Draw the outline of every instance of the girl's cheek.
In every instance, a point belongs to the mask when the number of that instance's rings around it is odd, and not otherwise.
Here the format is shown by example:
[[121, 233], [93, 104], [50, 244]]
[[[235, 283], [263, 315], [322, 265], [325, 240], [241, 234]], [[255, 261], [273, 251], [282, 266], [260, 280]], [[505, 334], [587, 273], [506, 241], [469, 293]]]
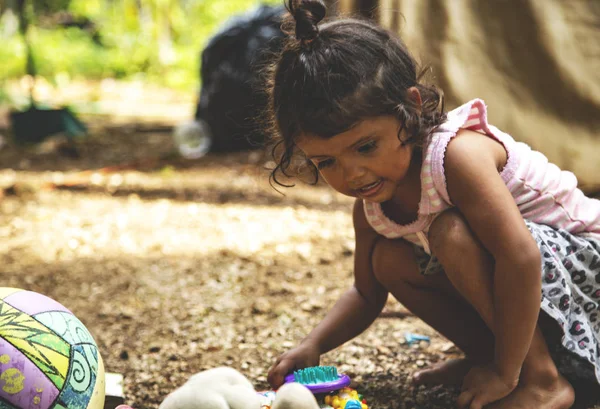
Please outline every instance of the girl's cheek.
[[334, 186], [334, 184], [332, 184], [333, 180], [331, 177], [328, 177], [327, 172], [320, 172], [321, 176], [326, 183], [331, 186]]

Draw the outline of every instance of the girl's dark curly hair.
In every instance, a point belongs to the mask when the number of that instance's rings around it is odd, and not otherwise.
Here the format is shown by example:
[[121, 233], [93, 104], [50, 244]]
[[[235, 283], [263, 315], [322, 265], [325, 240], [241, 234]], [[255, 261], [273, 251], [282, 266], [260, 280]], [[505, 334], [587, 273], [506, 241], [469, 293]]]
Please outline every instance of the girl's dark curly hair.
[[[444, 121], [443, 94], [437, 88], [419, 83], [425, 71], [419, 71], [417, 63], [399, 37], [371, 22], [350, 18], [338, 19], [319, 25], [327, 13], [323, 0], [285, 0], [289, 13], [284, 20], [283, 27], [288, 36], [283, 49], [268, 71], [269, 122], [274, 143], [272, 152], [276, 165], [271, 174], [271, 182], [288, 187], [277, 179], [279, 173], [291, 178], [290, 170], [296, 167], [295, 156], [298, 152], [295, 141], [298, 136], [307, 134], [328, 138], [348, 130], [365, 118], [388, 115], [396, 116], [402, 124], [398, 136], [405, 128], [410, 142], [419, 147], [434, 128]], [[308, 165], [313, 184], [318, 182], [319, 172], [311, 162], [302, 157], [302, 163]], [[412, 87], [417, 87], [423, 103], [418, 107], [406, 91]]]

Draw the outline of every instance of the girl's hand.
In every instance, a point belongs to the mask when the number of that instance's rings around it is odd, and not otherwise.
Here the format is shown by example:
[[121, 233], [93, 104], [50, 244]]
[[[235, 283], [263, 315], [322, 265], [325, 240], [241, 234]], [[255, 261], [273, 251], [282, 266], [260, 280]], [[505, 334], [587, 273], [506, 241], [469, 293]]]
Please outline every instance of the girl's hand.
[[488, 404], [499, 400], [510, 394], [516, 388], [518, 381], [518, 376], [513, 380], [507, 381], [501, 376], [493, 364], [483, 367], [474, 367], [469, 371], [464, 380], [461, 393], [458, 398], [457, 403], [459, 409], [480, 409]]
[[317, 345], [308, 340], [306, 340], [295, 348], [281, 355], [276, 361], [269, 371], [267, 379], [272, 388], [276, 389], [284, 383], [284, 377], [295, 370], [313, 366], [318, 366], [319, 364], [320, 351]]

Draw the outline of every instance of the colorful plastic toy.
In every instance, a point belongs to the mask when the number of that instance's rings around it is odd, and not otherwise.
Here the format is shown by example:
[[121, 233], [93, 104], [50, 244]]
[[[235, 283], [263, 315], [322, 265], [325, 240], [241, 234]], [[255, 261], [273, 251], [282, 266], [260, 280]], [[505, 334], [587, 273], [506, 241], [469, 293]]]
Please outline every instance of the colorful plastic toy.
[[417, 343], [421, 341], [431, 342], [429, 337], [424, 335], [414, 334], [415, 333], [406, 332], [405, 334], [405, 338], [408, 345], [413, 345], [411, 344]]
[[366, 401], [356, 390], [346, 387], [340, 390], [337, 394], [330, 394], [324, 397], [324, 403], [328, 405], [334, 409], [369, 409]]
[[339, 390], [351, 384], [350, 378], [344, 374], [340, 375], [335, 367], [327, 366], [318, 366], [316, 367], [310, 367], [299, 370], [285, 377], [284, 381], [285, 383], [296, 382], [302, 384], [315, 394], [325, 393]]
[[67, 308], [46, 296], [33, 292], [15, 288], [0, 287], [0, 408], [25, 409], [103, 409], [105, 393], [104, 367], [98, 348], [91, 334], [86, 328]]
[[[316, 397], [321, 409], [369, 409], [367, 402], [357, 391], [347, 386], [352, 382], [346, 374], [338, 374], [336, 367], [317, 366], [319, 367], [311, 367], [296, 371], [285, 378], [285, 383], [295, 382], [300, 383], [309, 389]], [[259, 393], [261, 400], [261, 409], [270, 409], [276, 393], [272, 391], [268, 391]]]

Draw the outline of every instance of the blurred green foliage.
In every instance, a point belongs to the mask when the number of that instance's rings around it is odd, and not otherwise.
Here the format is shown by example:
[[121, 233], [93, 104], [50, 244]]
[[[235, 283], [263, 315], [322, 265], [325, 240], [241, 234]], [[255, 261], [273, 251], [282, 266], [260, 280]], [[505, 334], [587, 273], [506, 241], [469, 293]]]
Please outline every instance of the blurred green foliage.
[[[27, 15], [30, 23], [28, 34], [39, 75], [54, 83], [70, 79], [136, 78], [187, 91], [198, 88], [200, 53], [208, 39], [229, 17], [254, 7], [260, 3], [283, 4], [281, 0], [36, 0], [27, 0]], [[0, 83], [9, 79], [21, 77], [25, 72], [25, 47], [19, 35], [16, 16], [9, 6], [19, 0], [8, 0], [0, 9]]]

